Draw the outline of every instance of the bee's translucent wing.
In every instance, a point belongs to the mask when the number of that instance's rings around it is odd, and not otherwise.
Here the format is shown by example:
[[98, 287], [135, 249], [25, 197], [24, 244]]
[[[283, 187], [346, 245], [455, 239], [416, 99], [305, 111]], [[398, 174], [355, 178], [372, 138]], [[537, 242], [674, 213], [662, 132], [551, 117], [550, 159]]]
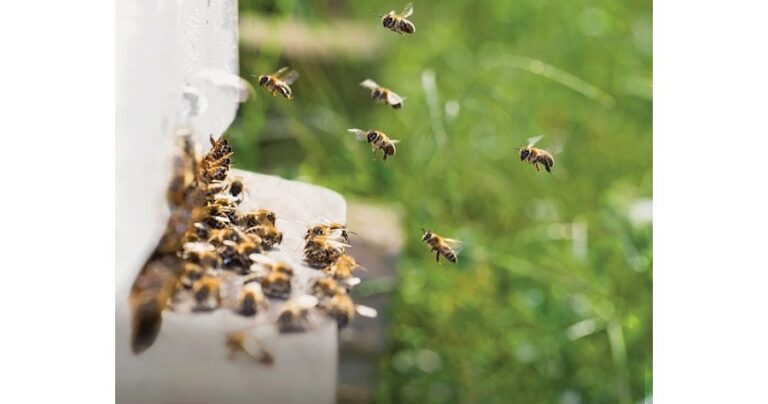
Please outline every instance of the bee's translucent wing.
[[271, 265], [275, 264], [275, 260], [265, 255], [261, 254], [253, 253], [255, 254], [250, 254], [249, 257], [254, 263], [265, 265]]
[[327, 242], [330, 245], [335, 248], [345, 247], [351, 247], [351, 246], [342, 242], [336, 240], [330, 239], [328, 239]]
[[190, 252], [207, 252], [215, 250], [215, 248], [212, 244], [205, 242], [188, 242], [183, 245], [184, 250]]
[[351, 277], [346, 279], [345, 279], [342, 281], [341, 282], [345, 284], [345, 285], [349, 287], [353, 287], [361, 283], [361, 279], [357, 277]]
[[390, 90], [387, 94], [387, 102], [391, 105], [393, 105], [402, 104], [404, 100], [402, 97]]
[[281, 80], [285, 82], [286, 84], [290, 85], [298, 79], [300, 75], [297, 71], [293, 70], [291, 70], [282, 77], [281, 76]]
[[278, 78], [281, 78], [281, 76], [288, 72], [291, 69], [288, 67], [283, 67], [281, 68], [272, 75], [276, 77]]
[[362, 82], [359, 84], [363, 87], [373, 90], [379, 87], [379, 85], [374, 81], [370, 79], [367, 79]]
[[378, 313], [376, 309], [366, 306], [361, 305], [357, 305], [356, 308], [357, 313], [365, 317], [374, 318], [376, 317]]
[[397, 144], [401, 142], [401, 140], [394, 139], [390, 139], [391, 143], [396, 144]]
[[400, 16], [403, 18], [407, 18], [413, 14], [414, 10], [413, 4], [411, 3], [407, 3], [402, 11], [401, 10]]
[[457, 253], [461, 251], [464, 247], [464, 245], [462, 241], [457, 240], [448, 238], [444, 238], [443, 240]]
[[541, 135], [540, 136], [532, 137], [528, 139], [528, 147], [534, 146], [537, 143], [545, 136]]
[[292, 300], [293, 304], [301, 308], [312, 308], [318, 304], [318, 300], [315, 296], [307, 295], [303, 295], [297, 297]]
[[354, 134], [357, 140], [366, 140], [366, 132], [362, 130], [355, 128], [351, 129], [348, 129], [348, 132]]

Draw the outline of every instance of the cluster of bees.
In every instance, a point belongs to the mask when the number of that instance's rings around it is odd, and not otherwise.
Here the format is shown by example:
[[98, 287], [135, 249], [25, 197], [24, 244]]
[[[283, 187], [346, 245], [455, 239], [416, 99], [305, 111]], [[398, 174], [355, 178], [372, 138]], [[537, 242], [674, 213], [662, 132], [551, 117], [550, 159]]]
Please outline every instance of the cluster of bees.
[[[227, 309], [241, 316], [252, 317], [269, 310], [271, 300], [284, 301], [274, 320], [275, 328], [281, 333], [310, 331], [323, 317], [331, 317], [342, 328], [358, 314], [375, 317], [376, 311], [368, 307], [355, 305], [349, 294], [352, 287], [361, 282], [353, 273], [361, 268], [345, 250], [349, 246], [349, 232], [345, 225], [334, 223], [313, 225], [307, 231], [305, 238], [304, 258], [308, 265], [318, 270], [318, 276], [307, 286], [295, 291], [294, 270], [289, 264], [270, 258], [266, 253], [282, 244], [283, 234], [276, 226], [277, 218], [274, 212], [263, 208], [247, 211], [238, 208], [247, 192], [242, 178], [229, 178], [232, 150], [226, 138], [210, 139], [211, 150], [199, 158], [189, 134], [181, 134], [179, 154], [174, 158], [174, 172], [167, 195], [171, 216], [161, 241], [135, 281], [131, 295], [133, 318], [133, 348], [137, 354], [150, 346], [159, 332], [163, 310], [199, 312]], [[274, 360], [248, 329], [227, 335], [227, 344], [231, 353], [244, 352], [260, 363], [271, 364]]]

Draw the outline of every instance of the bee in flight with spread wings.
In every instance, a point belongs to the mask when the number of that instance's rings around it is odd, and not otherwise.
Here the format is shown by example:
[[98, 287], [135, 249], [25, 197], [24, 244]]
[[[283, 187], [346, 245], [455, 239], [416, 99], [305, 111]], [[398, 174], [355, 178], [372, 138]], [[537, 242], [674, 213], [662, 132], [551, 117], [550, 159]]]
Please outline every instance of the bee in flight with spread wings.
[[554, 160], [551, 153], [542, 149], [534, 147], [535, 144], [543, 138], [543, 135], [528, 139], [528, 145], [520, 149], [520, 157], [521, 161], [527, 161], [532, 164], [533, 164], [537, 171], [540, 171], [539, 164], [543, 165], [547, 172], [551, 173], [552, 168], [554, 164]]
[[299, 78], [299, 73], [294, 70], [292, 70], [288, 67], [283, 67], [276, 72], [270, 75], [262, 75], [258, 77], [258, 84], [268, 90], [273, 96], [279, 93], [280, 94], [289, 100], [293, 98], [290, 85]]
[[409, 17], [414, 13], [413, 3], [408, 3], [399, 14], [393, 10], [381, 17], [382, 25], [394, 32], [402, 34], [411, 34], [415, 32], [415, 25], [407, 19]]
[[460, 248], [462, 241], [442, 237], [429, 230], [422, 229], [423, 233], [422, 239], [436, 255], [436, 260], [439, 264], [441, 255], [450, 262], [454, 263], [457, 262], [457, 252]]
[[404, 99], [393, 91], [380, 85], [371, 79], [367, 79], [359, 84], [363, 87], [371, 90], [371, 97], [374, 101], [385, 104], [389, 104], [394, 109], [399, 109], [402, 107]]
[[373, 130], [364, 131], [356, 128], [352, 129], [348, 129], [348, 132], [354, 134], [356, 139], [360, 141], [366, 141], [371, 145], [372, 151], [374, 154], [374, 160], [378, 150], [382, 150], [384, 154], [383, 160], [386, 161], [387, 157], [395, 155], [396, 151], [395, 144], [399, 143], [399, 140], [391, 139], [381, 131]]

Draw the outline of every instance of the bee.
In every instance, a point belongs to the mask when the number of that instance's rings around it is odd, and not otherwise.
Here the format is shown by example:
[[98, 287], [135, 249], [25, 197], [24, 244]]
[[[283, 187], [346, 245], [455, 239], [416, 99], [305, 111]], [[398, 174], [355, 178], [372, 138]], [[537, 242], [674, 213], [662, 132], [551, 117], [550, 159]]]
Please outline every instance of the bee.
[[230, 359], [233, 359], [237, 353], [243, 353], [262, 364], [270, 366], [274, 364], [274, 359], [270, 353], [263, 348], [262, 344], [258, 342], [255, 338], [248, 338], [245, 331], [241, 331], [228, 334], [226, 342], [230, 352]]
[[132, 335], [131, 339], [132, 349], [135, 354], [139, 354], [149, 348], [154, 342], [161, 329], [163, 312], [171, 298], [175, 293], [178, 282], [178, 273], [180, 265], [180, 261], [177, 256], [167, 254], [150, 258], [142, 269], [131, 288], [130, 303], [132, 315]]
[[366, 140], [371, 145], [375, 160], [377, 150], [382, 150], [384, 154], [383, 160], [386, 160], [390, 156], [395, 155], [396, 151], [395, 145], [401, 141], [397, 140], [391, 139], [381, 131], [373, 130], [365, 131], [355, 128], [353, 129], [348, 129], [348, 132], [354, 134], [356, 139], [360, 141]]
[[279, 93], [284, 97], [288, 99], [292, 99], [292, 91], [290, 86], [295, 80], [299, 78], [299, 73], [287, 67], [283, 67], [271, 75], [262, 75], [258, 77], [259, 85], [268, 90], [273, 96]]
[[194, 283], [193, 288], [193, 293], [196, 304], [194, 311], [208, 311], [216, 309], [221, 304], [221, 282], [218, 278], [210, 276], [204, 276]]
[[334, 238], [338, 235], [339, 239], [345, 243], [349, 243], [349, 232], [346, 226], [342, 224], [336, 223], [331, 223], [327, 224], [321, 224], [310, 227], [304, 237], [305, 241], [309, 241], [311, 237], [320, 236], [330, 236]]
[[188, 242], [183, 245], [182, 258], [189, 261], [200, 265], [205, 268], [216, 268], [220, 267], [222, 263], [222, 259], [221, 257], [213, 245], [207, 242]]
[[411, 34], [415, 32], [415, 25], [406, 18], [410, 17], [413, 14], [414, 10], [412, 3], [408, 3], [400, 13], [396, 14], [394, 10], [381, 17], [382, 19], [382, 25], [394, 32], [400, 33], [401, 35], [406, 33]]
[[360, 267], [359, 266], [354, 258], [350, 255], [344, 254], [337, 258], [337, 260], [325, 268], [325, 272], [336, 279], [345, 280], [353, 277], [353, 272]]
[[196, 172], [199, 161], [198, 157], [191, 139], [189, 136], [184, 136], [179, 139], [178, 152], [173, 157], [172, 177], [166, 195], [169, 206], [173, 209], [187, 205], [187, 199], [191, 188], [195, 187]]
[[337, 293], [321, 308], [326, 311], [329, 316], [335, 318], [339, 328], [344, 328], [353, 320], [356, 313], [366, 317], [373, 318], [377, 316], [377, 311], [371, 307], [360, 305], [355, 305], [350, 296], [346, 293]]
[[453, 263], [457, 262], [457, 254], [455, 249], [457, 245], [462, 243], [460, 241], [442, 237], [427, 230], [421, 229], [424, 233], [421, 240], [425, 241], [430, 247], [432, 252], [436, 252], [436, 260], [439, 264], [441, 255], [445, 257], [449, 261]]
[[520, 157], [521, 161], [527, 161], [533, 165], [540, 172], [539, 164], [542, 164], [548, 173], [550, 173], [554, 164], [554, 160], [551, 153], [533, 146], [544, 137], [542, 136], [538, 136], [533, 138], [528, 139], [529, 143], [527, 146], [520, 149]]
[[296, 332], [301, 332], [305, 331], [311, 326], [310, 317], [310, 310], [316, 306], [319, 300], [315, 297], [310, 295], [302, 295], [286, 302], [279, 314], [277, 320], [277, 326], [281, 333]]
[[211, 134], [210, 141], [212, 148], [203, 158], [200, 164], [201, 178], [205, 184], [209, 184], [217, 182], [223, 182], [228, 174], [231, 164], [232, 149], [225, 136], [222, 136], [216, 141]]
[[320, 300], [318, 301], [323, 301], [324, 299], [329, 298], [338, 293], [346, 293], [346, 290], [339, 285], [335, 280], [329, 277], [323, 277], [313, 282], [311, 289], [312, 294]]
[[[249, 257], [254, 264], [251, 269], [255, 273], [243, 280], [247, 283], [253, 280], [257, 280], [260, 284], [264, 294], [269, 297], [279, 299], [287, 299], [290, 295], [292, 287], [291, 282], [293, 275], [293, 270], [289, 265], [274, 260], [261, 254], [251, 254]], [[259, 264], [260, 268], [254, 265]]]
[[371, 90], [371, 98], [375, 101], [380, 103], [389, 104], [394, 109], [400, 109], [403, 104], [403, 98], [388, 88], [382, 87], [374, 81], [370, 79], [365, 79], [360, 85]]
[[264, 224], [269, 224], [273, 226], [276, 224], [276, 217], [275, 213], [266, 209], [258, 209], [251, 212], [239, 214], [236, 217], [236, 224], [245, 228], [252, 228]]
[[329, 238], [329, 236], [316, 236], [311, 238], [306, 242], [304, 251], [306, 260], [310, 265], [320, 268], [324, 268], [332, 263], [342, 255], [344, 254], [345, 250], [349, 245], [333, 239]]
[[264, 295], [260, 284], [252, 282], [244, 285], [237, 302], [235, 309], [236, 312], [244, 316], [253, 316], [258, 313], [259, 308], [266, 308], [268, 305], [267, 300]]
[[277, 245], [281, 243], [283, 238], [283, 233], [278, 230], [275, 226], [268, 223], [264, 223], [266, 224], [261, 224], [246, 230], [246, 233], [250, 234], [254, 234], [258, 236], [261, 240], [261, 247], [265, 249], [270, 249]]

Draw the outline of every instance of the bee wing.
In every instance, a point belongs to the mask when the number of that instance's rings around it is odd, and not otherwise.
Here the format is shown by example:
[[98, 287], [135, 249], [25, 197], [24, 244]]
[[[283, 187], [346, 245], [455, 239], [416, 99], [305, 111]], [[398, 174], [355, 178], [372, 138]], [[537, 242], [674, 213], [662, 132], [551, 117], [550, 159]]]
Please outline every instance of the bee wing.
[[300, 75], [297, 71], [293, 70], [291, 70], [282, 77], [281, 76], [281, 80], [285, 82], [286, 84], [290, 85], [297, 80], [300, 76]]
[[400, 143], [402, 141], [395, 139], [390, 139], [391, 143], [396, 144]]
[[353, 287], [361, 283], [361, 279], [357, 277], [350, 277], [339, 282], [349, 287]]
[[532, 137], [528, 139], [528, 147], [534, 146], [537, 143], [545, 136], [541, 135], [540, 136]]
[[444, 238], [443, 240], [457, 253], [461, 251], [463, 249], [464, 245], [462, 241], [457, 240], [448, 238]]
[[255, 254], [250, 254], [249, 257], [254, 263], [265, 265], [272, 265], [276, 263], [275, 260], [267, 256], [262, 254], [254, 253]]
[[363, 87], [373, 90], [379, 87], [380, 87], [376, 82], [370, 79], [367, 79], [362, 82], [359, 84]]
[[348, 132], [354, 134], [356, 139], [360, 141], [365, 140], [366, 140], [366, 132], [362, 130], [355, 128], [351, 129], [348, 129]]
[[405, 5], [404, 9], [400, 12], [400, 17], [405, 18], [407, 18], [413, 14], [414, 10], [413, 4], [409, 2]]
[[390, 90], [387, 94], [387, 102], [391, 105], [393, 105], [402, 104], [404, 100], [402, 97]]
[[356, 308], [357, 313], [364, 317], [375, 318], [378, 314], [377, 310], [373, 308], [367, 306], [361, 305], [357, 305]]
[[317, 297], [310, 295], [303, 295], [297, 297], [292, 300], [292, 303], [298, 307], [303, 308], [311, 308], [317, 305], [319, 301], [318, 301]]
[[188, 242], [183, 245], [184, 250], [191, 252], [207, 252], [215, 250], [215, 248], [212, 244], [205, 242]]
[[290, 68], [288, 67], [283, 67], [274, 73], [273, 72], [273, 76], [279, 78], [290, 70]]

